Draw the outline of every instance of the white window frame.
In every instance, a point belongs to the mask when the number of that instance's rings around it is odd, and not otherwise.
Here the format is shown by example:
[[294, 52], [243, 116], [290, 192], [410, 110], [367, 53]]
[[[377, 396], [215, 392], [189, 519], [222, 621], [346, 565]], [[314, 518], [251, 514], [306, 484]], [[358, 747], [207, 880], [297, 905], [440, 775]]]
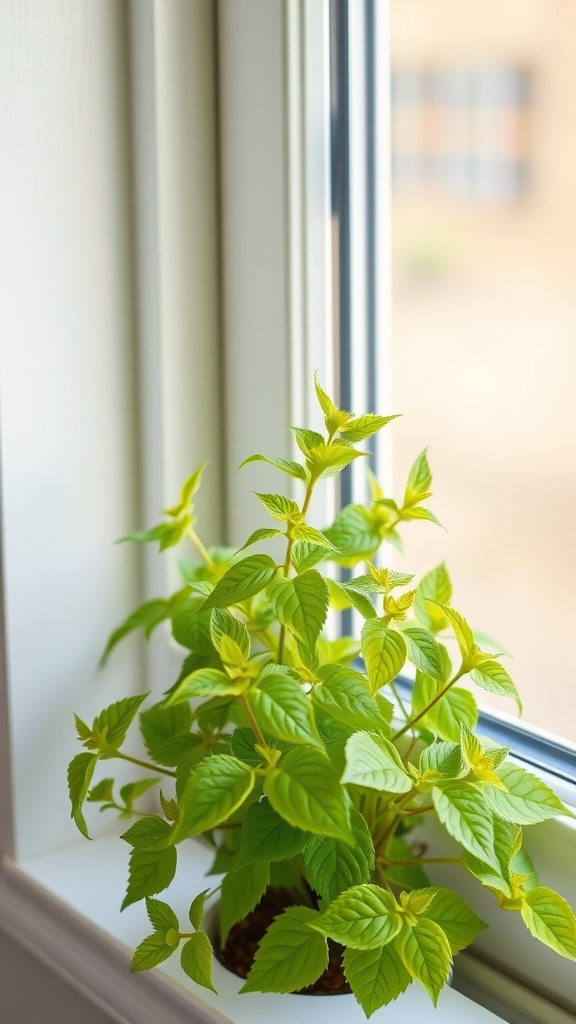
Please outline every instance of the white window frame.
[[[140, 501], [143, 520], [154, 521], [160, 493], [168, 500], [193, 461], [203, 461], [207, 451], [226, 468], [209, 486], [204, 511], [216, 532], [227, 528], [230, 541], [244, 535], [248, 514], [240, 494], [258, 488], [258, 469], [251, 470], [250, 484], [238, 485], [236, 466], [252, 450], [282, 455], [290, 450], [284, 425], [317, 416], [310, 390], [314, 369], [331, 389], [329, 280], [331, 273], [329, 232], [328, 143], [325, 118], [327, 81], [326, 3], [311, 0], [218, 0], [220, 143], [219, 175], [215, 173], [216, 152], [211, 150], [216, 106], [206, 107], [204, 87], [213, 74], [209, 63], [190, 62], [191, 50], [201, 39], [207, 55], [214, 54], [213, 4], [208, 0], [189, 5], [187, 0], [127, 0], [132, 82], [134, 197], [138, 278], [137, 305], [140, 343], [141, 449], [144, 453]], [[4, 734], [9, 718], [8, 685], [0, 687], [0, 827], [3, 861], [0, 871], [0, 926], [120, 1022], [177, 1024], [191, 1017], [188, 991], [161, 972], [130, 980], [127, 946], [110, 937], [97, 914], [81, 904], [86, 887], [83, 867], [94, 854], [85, 844], [18, 863], [13, 858], [11, 766], [10, 747], [21, 740]], [[96, 839], [98, 873], [119, 891], [124, 882], [121, 844]], [[488, 1021], [488, 1014], [449, 991], [443, 1004], [446, 1021]], [[182, 265], [196, 266], [209, 245], [209, 291], [191, 292], [190, 278], [179, 273]], [[155, 646], [147, 668], [151, 680], [169, 673], [172, 665], [163, 645]], [[145, 562], [143, 594], [158, 592], [165, 583], [153, 557]], [[216, 240], [218, 215], [221, 219], [223, 289], [220, 293]], [[205, 134], [208, 170], [197, 167], [198, 132]], [[195, 405], [187, 399], [199, 373], [208, 381]], [[216, 1021], [223, 1017], [195, 1002], [195, 1020]], [[191, 68], [200, 68], [196, 95], [183, 82]], [[192, 454], [181, 437], [194, 438]], [[182, 230], [193, 219], [196, 233]], [[229, 511], [226, 528], [221, 519], [224, 507]], [[220, 348], [222, 307], [224, 352]], [[182, 211], [182, 196], [192, 204]]]

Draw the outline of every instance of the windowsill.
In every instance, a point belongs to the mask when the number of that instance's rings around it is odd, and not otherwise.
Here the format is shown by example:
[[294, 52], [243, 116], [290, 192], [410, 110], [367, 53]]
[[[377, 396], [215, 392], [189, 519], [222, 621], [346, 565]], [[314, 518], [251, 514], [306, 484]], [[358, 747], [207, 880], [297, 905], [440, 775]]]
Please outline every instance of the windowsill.
[[[189, 1024], [193, 1021], [208, 1024], [267, 1024], [273, 1015], [276, 1024], [292, 1024], [297, 1014], [302, 1014], [308, 999], [315, 1000], [309, 1014], [317, 1015], [320, 1005], [317, 997], [260, 994], [237, 996], [241, 981], [215, 963], [214, 980], [219, 992], [217, 996], [188, 980], [181, 970], [176, 955], [148, 975], [129, 975], [128, 968], [131, 951], [150, 930], [144, 908], [138, 904], [118, 913], [126, 876], [127, 851], [115, 836], [90, 843], [82, 841], [16, 865], [7, 863], [4, 888], [0, 887], [0, 925], [76, 987], [124, 1024], [158, 1024]], [[426, 993], [414, 984], [402, 998], [385, 1009], [387, 1024], [405, 1024], [405, 1020], [447, 1024], [497, 1024], [501, 1019], [452, 989], [445, 989], [439, 1001], [439, 1010], [436, 1014]], [[207, 885], [203, 874], [210, 862], [210, 852], [193, 843], [179, 849], [179, 859], [186, 867], [166, 892], [166, 898], [185, 922], [191, 897]], [[366, 1018], [351, 995], [329, 1001], [330, 1024], [361, 1024]], [[379, 1020], [381, 1010], [372, 1020]]]

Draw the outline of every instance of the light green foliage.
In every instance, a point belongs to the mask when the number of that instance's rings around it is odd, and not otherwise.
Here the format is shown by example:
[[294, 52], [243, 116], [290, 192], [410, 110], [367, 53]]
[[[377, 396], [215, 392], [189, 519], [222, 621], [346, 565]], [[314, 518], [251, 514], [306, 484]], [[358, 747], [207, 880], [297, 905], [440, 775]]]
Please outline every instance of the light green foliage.
[[[122, 909], [144, 899], [153, 931], [135, 950], [132, 971], [148, 970], [178, 950], [182, 969], [194, 982], [213, 990], [211, 943], [202, 928], [206, 898], [220, 891], [221, 940], [275, 887], [283, 887], [295, 903], [276, 917], [261, 941], [243, 992], [288, 992], [303, 989], [322, 975], [328, 961], [328, 940], [343, 944], [345, 976], [367, 1017], [399, 997], [413, 980], [424, 987], [436, 1005], [454, 955], [469, 945], [485, 926], [471, 906], [449, 886], [435, 886], [432, 863], [449, 862], [456, 877], [466, 872], [478, 890], [484, 885], [503, 909], [520, 914], [530, 934], [567, 959], [576, 960], [576, 918], [564, 899], [541, 883], [523, 845], [522, 828], [569, 812], [546, 784], [507, 758], [511, 751], [477, 736], [478, 708], [468, 683], [521, 705], [516, 687], [500, 660], [505, 651], [475, 632], [452, 604], [452, 584], [446, 567], [440, 563], [421, 579], [388, 564], [386, 544], [402, 550], [401, 530], [408, 521], [439, 522], [427, 505], [433, 481], [426, 450], [413, 463], [401, 501], [388, 494], [367, 467], [370, 501], [345, 505], [324, 527], [315, 519], [314, 494], [321, 481], [368, 454], [364, 443], [395, 417], [342, 410], [315, 379], [321, 430], [292, 427], [295, 459], [256, 453], [242, 464], [263, 463], [272, 480], [254, 503], [260, 522], [239, 549], [206, 547], [196, 531], [195, 500], [205, 466], [192, 472], [161, 523], [123, 538], [168, 548], [181, 542], [194, 548], [179, 561], [182, 582], [174, 594], [142, 603], [109, 635], [103, 661], [123, 638], [140, 629], [146, 639], [165, 619], [186, 657], [174, 682], [142, 711], [145, 695], [127, 697], [109, 705], [89, 724], [76, 716], [77, 736], [83, 747], [67, 769], [72, 816], [83, 835], [89, 835], [82, 809], [109, 811], [130, 822], [121, 835], [129, 849], [128, 883]], [[213, 848], [209, 875], [216, 876], [214, 892], [190, 893], [189, 930], [182, 931], [173, 909], [158, 899], [177, 873], [177, 844], [197, 835]], [[455, 856], [444, 858], [426, 844], [428, 817], [433, 816], [451, 838]], [[99, 762], [118, 758], [140, 773], [118, 787], [110, 770], [95, 778]], [[356, 636], [340, 636], [333, 625], [344, 609], [353, 609], [364, 621]], [[145, 752], [125, 740], [138, 719]], [[411, 693], [396, 677], [417, 671]]]

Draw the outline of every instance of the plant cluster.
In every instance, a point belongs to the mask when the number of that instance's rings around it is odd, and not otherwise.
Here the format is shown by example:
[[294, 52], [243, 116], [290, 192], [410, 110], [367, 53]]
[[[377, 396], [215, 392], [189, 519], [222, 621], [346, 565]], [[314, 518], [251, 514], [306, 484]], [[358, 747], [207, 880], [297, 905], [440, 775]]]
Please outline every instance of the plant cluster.
[[[179, 677], [162, 700], [141, 712], [146, 695], [124, 698], [101, 712], [90, 726], [77, 718], [78, 735], [85, 749], [69, 765], [69, 784], [73, 817], [87, 836], [82, 810], [85, 800], [136, 818], [121, 838], [131, 847], [128, 885], [122, 908], [145, 898], [153, 931], [134, 951], [132, 970], [150, 969], [181, 948], [182, 969], [197, 983], [211, 988], [212, 945], [202, 926], [205, 898], [219, 891], [221, 942], [272, 885], [290, 889], [295, 903], [276, 918], [263, 939], [243, 991], [291, 992], [314, 983], [328, 964], [328, 939], [342, 944], [345, 976], [367, 1016], [402, 993], [414, 979], [425, 987], [435, 1004], [449, 975], [453, 957], [486, 927], [466, 901], [452, 889], [432, 884], [426, 873], [429, 863], [450, 862], [493, 892], [502, 909], [519, 912], [530, 934], [566, 957], [576, 960], [576, 918], [565, 900], [540, 882], [521, 841], [524, 827], [569, 811], [542, 781], [508, 758], [509, 749], [483, 740], [474, 732], [479, 712], [471, 690], [457, 685], [465, 677], [480, 688], [521, 702], [500, 655], [481, 650], [467, 621], [452, 607], [450, 575], [441, 564], [414, 586], [411, 574], [381, 566], [382, 543], [400, 544], [398, 528], [403, 521], [436, 519], [425, 506], [432, 480], [425, 451], [412, 465], [401, 505], [385, 495], [371, 474], [371, 502], [345, 506], [322, 532], [307, 522], [315, 485], [365, 454], [357, 447], [393, 418], [341, 411], [316, 382], [326, 433], [292, 427], [301, 461], [252, 455], [302, 484], [302, 501], [273, 492], [256, 495], [273, 524], [256, 529], [239, 551], [205, 548], [196, 531], [194, 503], [204, 466], [191, 475], [160, 526], [122, 539], [158, 543], [161, 550], [191, 539], [200, 560], [181, 562], [183, 585], [174, 595], [145, 602], [110, 636], [105, 657], [124, 636], [141, 627], [147, 637], [164, 620], [186, 654]], [[176, 873], [178, 845], [195, 836], [213, 846], [215, 885], [194, 897], [190, 909], [191, 930], [183, 930], [174, 910], [154, 897], [168, 887]], [[411, 842], [411, 831], [433, 815], [459, 847], [453, 858], [429, 857], [425, 845]], [[118, 757], [152, 773], [116, 791], [112, 777], [91, 785], [95, 767]], [[359, 642], [350, 637], [329, 638], [324, 632], [328, 610], [352, 607], [364, 619]], [[150, 761], [132, 757], [122, 749], [130, 725], [137, 718]], [[408, 662], [415, 674], [410, 705], [401, 699], [394, 682]], [[152, 786], [162, 782], [155, 811], [135, 806]], [[246, 550], [270, 540], [283, 545], [282, 558]], [[320, 569], [331, 564], [347, 567], [340, 583]]]

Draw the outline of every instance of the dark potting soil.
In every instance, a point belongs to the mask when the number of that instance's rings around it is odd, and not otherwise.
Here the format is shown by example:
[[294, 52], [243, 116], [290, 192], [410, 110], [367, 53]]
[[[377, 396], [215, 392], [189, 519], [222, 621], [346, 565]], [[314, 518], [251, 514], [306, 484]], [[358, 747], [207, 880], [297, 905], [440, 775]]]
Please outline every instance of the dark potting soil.
[[[260, 942], [267, 929], [277, 915], [289, 906], [294, 905], [294, 901], [286, 890], [274, 889], [268, 891], [253, 911], [245, 918], [231, 928], [226, 944], [223, 949], [217, 948], [216, 954], [221, 963], [234, 974], [246, 979], [251, 967]], [[329, 941], [329, 965], [319, 979], [310, 986], [301, 990], [298, 994], [313, 995], [333, 995], [349, 993], [351, 990], [343, 973], [342, 962], [343, 948]]]

